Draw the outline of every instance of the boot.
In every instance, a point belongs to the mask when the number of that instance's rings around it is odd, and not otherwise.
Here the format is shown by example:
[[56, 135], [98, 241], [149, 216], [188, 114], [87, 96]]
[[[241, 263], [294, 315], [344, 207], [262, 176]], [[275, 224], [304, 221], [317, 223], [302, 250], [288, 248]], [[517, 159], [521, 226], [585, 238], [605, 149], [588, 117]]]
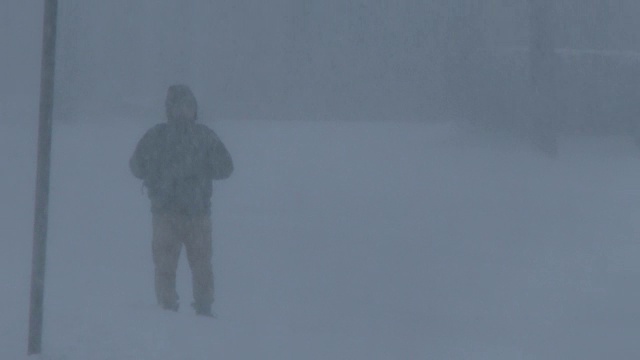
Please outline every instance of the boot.
[[205, 316], [210, 317], [214, 317], [212, 310], [212, 306], [210, 303], [204, 304], [192, 303], [192, 307], [193, 307], [197, 315]]
[[160, 305], [162, 309], [177, 312], [179, 308], [179, 303], [175, 302], [176, 303], [162, 303], [158, 305]]

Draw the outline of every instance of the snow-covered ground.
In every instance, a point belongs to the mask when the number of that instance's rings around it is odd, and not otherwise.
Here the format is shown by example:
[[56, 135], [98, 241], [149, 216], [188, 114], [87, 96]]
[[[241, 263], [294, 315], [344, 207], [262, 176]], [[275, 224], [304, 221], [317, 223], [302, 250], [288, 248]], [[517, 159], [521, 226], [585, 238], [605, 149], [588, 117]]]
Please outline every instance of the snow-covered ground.
[[[216, 276], [216, 319], [198, 318], [190, 311], [190, 273], [183, 257], [179, 271], [180, 313], [163, 312], [155, 306], [150, 255], [150, 217], [147, 197], [141, 193], [141, 184], [129, 174], [127, 163], [136, 141], [152, 123], [116, 120], [96, 124], [58, 124], [54, 136], [43, 354], [34, 358], [50, 360], [297, 359], [635, 359], [640, 357], [640, 157], [628, 139], [563, 139], [560, 159], [549, 160], [505, 137], [471, 134], [450, 124], [244, 121], [211, 123], [234, 156], [236, 171], [228, 181], [216, 183], [214, 194], [214, 268]], [[26, 348], [36, 152], [36, 125], [19, 125], [16, 121], [0, 123], [0, 359], [26, 359]]]

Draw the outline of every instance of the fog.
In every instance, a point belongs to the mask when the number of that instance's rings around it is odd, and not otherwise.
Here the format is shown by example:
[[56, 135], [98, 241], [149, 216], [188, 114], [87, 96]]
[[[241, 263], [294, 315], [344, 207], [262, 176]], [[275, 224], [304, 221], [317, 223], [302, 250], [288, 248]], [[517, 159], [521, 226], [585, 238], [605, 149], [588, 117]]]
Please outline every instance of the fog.
[[[126, 1], [66, 0], [59, 3], [49, 246], [43, 359], [244, 359], [260, 357], [279, 359], [568, 359], [637, 358], [640, 247], [638, 242], [640, 111], [640, 3], [630, 0], [503, 0], [363, 1], [254, 0]], [[186, 306], [176, 314], [158, 310], [153, 296], [150, 204], [126, 166], [136, 143], [151, 125], [165, 121], [164, 98], [169, 84], [188, 83], [198, 98], [200, 121], [215, 130], [230, 150], [237, 170], [229, 180], [215, 183], [213, 202], [216, 319], [197, 319]], [[6, 245], [0, 255], [0, 358], [25, 358], [35, 175], [43, 6], [41, 1], [5, 0], [0, 13], [0, 167], [0, 240]], [[185, 304], [189, 304], [190, 272], [183, 257], [179, 267], [178, 289]]]
[[[97, 1], [64, 1], [60, 3], [56, 109], [59, 121], [72, 121], [94, 112], [153, 112], [157, 99], [169, 83], [189, 82], [209, 103], [211, 117], [235, 119], [252, 118], [393, 120], [398, 118], [425, 120], [446, 116], [467, 117], [473, 113], [477, 121], [497, 123], [502, 127], [527, 120], [529, 92], [529, 59], [531, 11], [528, 1], [402, 1], [392, 5], [382, 1], [222, 1], [190, 1], [177, 4], [166, 1], [112, 1], [108, 3]], [[557, 104], [562, 126], [581, 127], [573, 122], [595, 112], [588, 107], [594, 107], [598, 117], [612, 117], [628, 124], [636, 109], [628, 95], [636, 90], [639, 41], [636, 20], [640, 6], [632, 0], [588, 1], [565, 0], [550, 2], [552, 8], [540, 19], [548, 42], [561, 51], [552, 62], [562, 104]], [[30, 92], [37, 83], [40, 40], [41, 4], [8, 1], [3, 12], [2, 42], [9, 55], [0, 60], [6, 75], [1, 90], [4, 97], [15, 95], [17, 83]], [[533, 1], [543, 7], [546, 1]]]

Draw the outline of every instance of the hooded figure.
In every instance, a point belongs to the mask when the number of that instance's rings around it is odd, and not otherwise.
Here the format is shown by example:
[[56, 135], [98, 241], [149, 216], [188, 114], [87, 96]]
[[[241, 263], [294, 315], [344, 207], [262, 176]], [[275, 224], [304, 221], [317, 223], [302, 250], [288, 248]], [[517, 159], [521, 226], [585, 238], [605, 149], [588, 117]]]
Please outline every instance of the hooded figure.
[[159, 124], [148, 130], [138, 143], [129, 164], [133, 175], [142, 180], [150, 198], [153, 223], [152, 249], [155, 268], [155, 289], [158, 302], [162, 308], [177, 311], [179, 306], [176, 288], [176, 271], [181, 248], [185, 246], [193, 280], [193, 306], [198, 314], [210, 316], [213, 297], [211, 214], [212, 181], [228, 178], [233, 171], [233, 164], [229, 152], [213, 130], [197, 122], [197, 100], [187, 85], [171, 85], [168, 90], [165, 103], [168, 122]]

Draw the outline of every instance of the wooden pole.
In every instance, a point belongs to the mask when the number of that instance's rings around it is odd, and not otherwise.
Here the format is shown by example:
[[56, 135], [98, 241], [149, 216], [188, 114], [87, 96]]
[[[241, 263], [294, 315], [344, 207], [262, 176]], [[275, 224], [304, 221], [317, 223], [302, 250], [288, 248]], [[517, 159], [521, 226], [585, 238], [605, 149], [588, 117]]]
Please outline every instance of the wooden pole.
[[45, 0], [43, 27], [43, 37], [41, 71], [41, 85], [39, 115], [39, 123], [37, 163], [35, 207], [31, 285], [29, 319], [28, 355], [41, 353], [43, 318], [46, 248], [48, 215], [51, 146], [53, 101], [55, 65], [55, 51], [57, 19], [57, 10], [58, 4], [57, 0]]

